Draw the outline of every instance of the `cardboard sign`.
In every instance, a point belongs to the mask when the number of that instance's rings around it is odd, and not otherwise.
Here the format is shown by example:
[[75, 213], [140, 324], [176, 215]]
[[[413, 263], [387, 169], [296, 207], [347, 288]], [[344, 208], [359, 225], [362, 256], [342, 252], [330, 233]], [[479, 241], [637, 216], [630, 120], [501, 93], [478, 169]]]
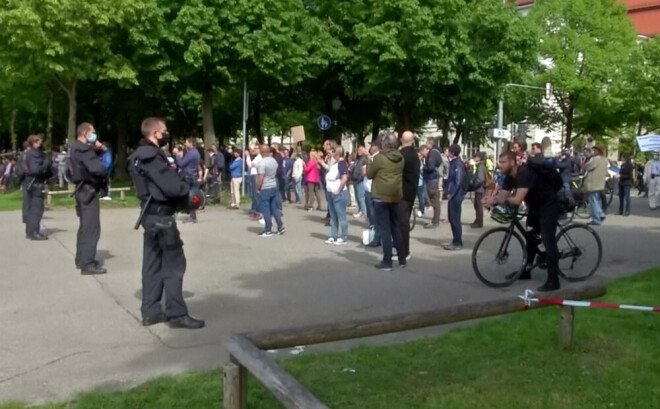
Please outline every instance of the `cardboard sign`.
[[304, 126], [297, 126], [291, 128], [291, 132], [292, 138], [294, 143], [299, 143], [305, 141], [306, 137], [305, 136]]
[[660, 135], [656, 134], [650, 134], [648, 135], [643, 135], [637, 136], [637, 142], [639, 147], [642, 152], [660, 151]]

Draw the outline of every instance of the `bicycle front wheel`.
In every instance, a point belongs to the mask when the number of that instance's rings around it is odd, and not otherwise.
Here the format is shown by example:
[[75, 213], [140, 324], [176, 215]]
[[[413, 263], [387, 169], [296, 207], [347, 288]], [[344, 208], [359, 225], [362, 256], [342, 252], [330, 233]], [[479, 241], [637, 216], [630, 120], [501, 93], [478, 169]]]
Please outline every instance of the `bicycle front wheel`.
[[410, 230], [408, 231], [412, 232], [416, 224], [416, 217], [417, 219], [416, 213], [414, 209], [412, 209], [410, 218], [409, 223], [410, 221]]
[[525, 243], [519, 234], [509, 228], [499, 227], [489, 231], [479, 238], [473, 249], [472, 258], [473, 269], [478, 279], [488, 286], [493, 287], [505, 287], [515, 282], [521, 273], [525, 263], [526, 257], [526, 252]]
[[593, 229], [588, 226], [579, 224], [574, 224], [566, 227], [561, 230], [557, 237], [557, 243], [559, 251], [559, 272], [562, 277], [569, 281], [582, 281], [593, 275], [600, 265], [602, 258], [602, 244], [598, 235]]

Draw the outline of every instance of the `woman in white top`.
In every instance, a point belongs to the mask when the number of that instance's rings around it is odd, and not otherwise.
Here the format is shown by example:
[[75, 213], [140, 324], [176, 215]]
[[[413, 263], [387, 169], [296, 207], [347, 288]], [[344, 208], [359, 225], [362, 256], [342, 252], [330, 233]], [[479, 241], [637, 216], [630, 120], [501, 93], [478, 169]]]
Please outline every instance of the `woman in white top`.
[[[348, 166], [344, 158], [344, 151], [342, 147], [338, 146], [334, 150], [332, 154], [335, 161], [329, 168], [325, 177], [328, 200], [328, 209], [330, 214], [331, 236], [326, 242], [326, 244], [345, 245], [347, 241], [348, 231], [347, 213], [348, 191], [346, 186], [348, 181]], [[341, 230], [341, 235], [338, 234]]]

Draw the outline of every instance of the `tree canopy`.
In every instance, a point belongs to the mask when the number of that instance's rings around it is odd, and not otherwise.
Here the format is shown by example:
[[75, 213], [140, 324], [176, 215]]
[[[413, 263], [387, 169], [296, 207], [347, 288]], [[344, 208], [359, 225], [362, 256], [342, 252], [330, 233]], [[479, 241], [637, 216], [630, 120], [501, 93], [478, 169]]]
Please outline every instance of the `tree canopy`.
[[[93, 121], [104, 139], [114, 143], [121, 159], [138, 140], [140, 119], [154, 114], [166, 118], [175, 138], [200, 137], [206, 146], [217, 140], [226, 145], [237, 139], [241, 125], [243, 84], [247, 81], [250, 101], [248, 134], [263, 140], [266, 135], [286, 134], [291, 126], [304, 124], [313, 143], [322, 138], [350, 134], [358, 141], [382, 128], [421, 130], [429, 121], [436, 121], [447, 139], [453, 130], [454, 142], [485, 139], [485, 129], [495, 122], [497, 100], [506, 93], [508, 119], [565, 128], [566, 144], [585, 134], [610, 134], [631, 125], [646, 130], [658, 129], [660, 118], [658, 90], [660, 47], [657, 39], [636, 43], [635, 32], [625, 14], [625, 7], [614, 0], [538, 0], [528, 19], [520, 15], [515, 5], [493, 0], [103, 0], [0, 0], [0, 144], [13, 150], [28, 133], [45, 132], [53, 147], [73, 138], [76, 122]], [[547, 107], [539, 98], [505, 92], [507, 82], [540, 85], [551, 81], [557, 103]], [[316, 119], [322, 112], [333, 117], [333, 128], [326, 133], [316, 129]]]

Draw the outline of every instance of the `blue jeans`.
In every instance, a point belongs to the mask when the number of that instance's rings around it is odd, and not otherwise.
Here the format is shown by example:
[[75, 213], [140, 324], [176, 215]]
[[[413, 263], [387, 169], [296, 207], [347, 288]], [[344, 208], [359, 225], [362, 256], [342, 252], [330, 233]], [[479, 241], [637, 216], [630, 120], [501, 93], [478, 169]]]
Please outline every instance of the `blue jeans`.
[[255, 213], [261, 212], [260, 211], [259, 198], [257, 194], [257, 175], [250, 175], [248, 181], [249, 179], [249, 187], [248, 191], [251, 199], [251, 207], [250, 212]]
[[462, 202], [464, 198], [463, 194], [456, 197], [452, 197], [448, 202], [448, 218], [450, 222], [453, 238], [452, 244], [456, 246], [463, 246], [462, 237], [461, 212], [462, 214]]
[[388, 266], [392, 266], [392, 251], [393, 245], [397, 250], [399, 262], [404, 263], [407, 255], [403, 253], [401, 246], [402, 242], [401, 235], [398, 224], [398, 203], [387, 203], [380, 201], [374, 201], [374, 208], [376, 213], [377, 221], [376, 225], [380, 230], [383, 253], [383, 258], [382, 262]]
[[418, 202], [418, 211], [420, 211], [423, 215], [426, 203], [426, 187], [425, 183], [422, 183], [422, 185], [419, 185], [417, 190]]
[[296, 202], [302, 202], [303, 198], [302, 183], [302, 178], [301, 180], [296, 182], [295, 180], [292, 180], [293, 184], [294, 182], [295, 190]]
[[589, 200], [591, 208], [592, 214], [592, 221], [597, 224], [601, 224], [605, 216], [602, 207], [601, 194], [600, 190], [595, 192], [589, 192]]
[[355, 181], [354, 184], [355, 194], [358, 208], [358, 212], [365, 215], [367, 211], [365, 197], [365, 187], [363, 181]]
[[278, 230], [284, 226], [280, 214], [280, 210], [278, 207], [278, 201], [279, 193], [278, 188], [269, 188], [267, 189], [262, 189], [258, 196], [261, 204], [261, 212], [263, 215], [265, 222], [265, 232], [272, 232], [272, 221], [271, 216], [274, 216], [277, 224]]
[[[336, 241], [339, 237], [345, 242], [347, 241], [348, 229], [347, 214], [346, 210], [349, 194], [347, 190], [343, 190], [338, 196], [328, 192], [328, 209], [330, 214], [331, 236]], [[341, 230], [341, 236], [338, 237], [339, 230]]]
[[630, 196], [631, 192], [631, 186], [623, 186], [619, 183], [619, 200], [620, 204], [619, 209], [619, 214], [626, 214], [626, 215], [630, 214], [630, 206], [631, 200]]
[[369, 220], [369, 224], [374, 227], [374, 236], [373, 240], [370, 244], [374, 246], [380, 246], [381, 241], [380, 230], [378, 226], [376, 212], [375, 212], [373, 199], [370, 192], [365, 190], [365, 201], [367, 212], [367, 216]]

